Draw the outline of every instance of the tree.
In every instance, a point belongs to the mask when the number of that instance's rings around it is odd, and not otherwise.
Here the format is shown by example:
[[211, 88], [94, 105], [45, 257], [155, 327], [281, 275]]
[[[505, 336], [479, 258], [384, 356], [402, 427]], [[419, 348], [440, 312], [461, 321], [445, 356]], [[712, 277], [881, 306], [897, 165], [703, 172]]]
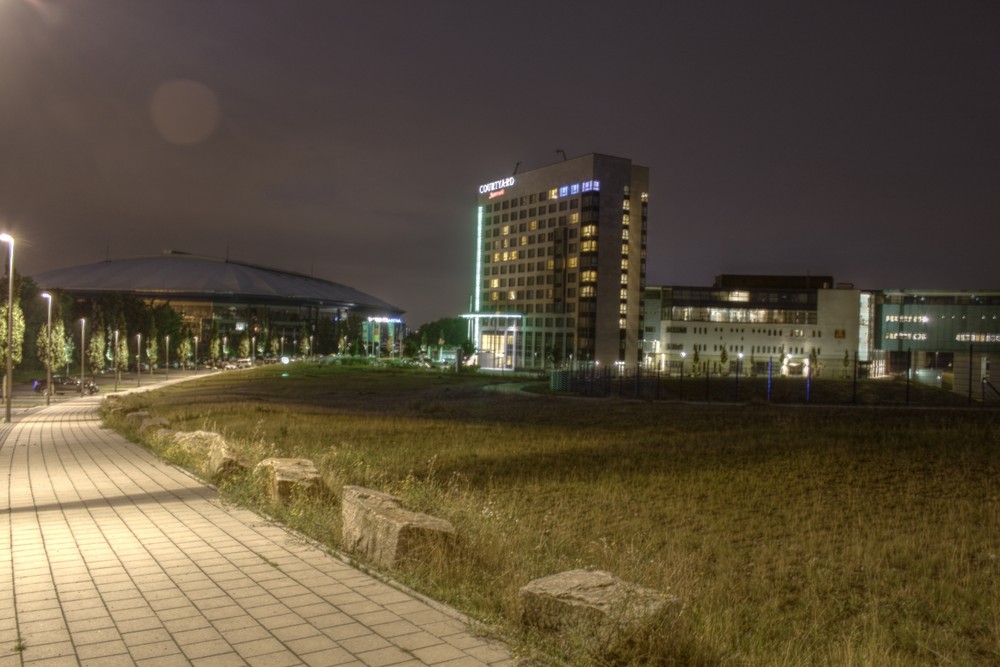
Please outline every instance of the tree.
[[54, 373], [62, 366], [68, 364], [69, 360], [65, 343], [66, 335], [64, 323], [60, 320], [52, 322], [51, 345], [49, 339], [47, 325], [40, 328], [36, 343], [37, 357], [42, 364], [51, 364]]
[[193, 346], [192, 341], [186, 330], [181, 335], [181, 337], [176, 349], [177, 358], [180, 360], [182, 367], [186, 369], [188, 367], [188, 363], [192, 355]]
[[117, 363], [119, 369], [129, 367], [129, 357], [130, 357], [128, 336], [126, 336], [123, 331], [119, 338], [118, 345], [118, 358]]
[[698, 346], [696, 346], [693, 352], [692, 363], [692, 375], [698, 376], [699, 372], [700, 357], [699, 352]]
[[720, 374], [721, 376], [725, 370], [725, 374], [728, 374], [728, 354], [726, 349], [723, 344], [720, 356], [719, 366], [720, 368]]
[[150, 334], [147, 338], [146, 345], [146, 353], [150, 368], [151, 375], [158, 358], [158, 354], [159, 350], [155, 328], [152, 328]]
[[92, 373], [101, 372], [104, 367], [106, 344], [104, 329], [103, 324], [99, 321], [95, 321], [94, 325], [91, 327], [90, 336], [87, 346], [87, 360], [91, 368]]
[[250, 336], [248, 331], [241, 338], [239, 344], [238, 351], [240, 358], [246, 358], [250, 357], [251, 345]]
[[304, 325], [299, 335], [300, 338], [299, 343], [299, 353], [303, 356], [311, 355], [309, 333]]
[[[23, 356], [23, 343], [25, 331], [24, 317], [19, 302], [15, 301], [13, 310], [12, 351], [11, 359], [15, 366], [21, 363]], [[7, 352], [7, 335], [8, 307], [5, 302], [0, 308], [0, 367], [6, 368]]]
[[217, 332], [213, 332], [210, 338], [208, 355], [213, 364], [219, 360], [222, 353], [221, 350], [221, 339]]

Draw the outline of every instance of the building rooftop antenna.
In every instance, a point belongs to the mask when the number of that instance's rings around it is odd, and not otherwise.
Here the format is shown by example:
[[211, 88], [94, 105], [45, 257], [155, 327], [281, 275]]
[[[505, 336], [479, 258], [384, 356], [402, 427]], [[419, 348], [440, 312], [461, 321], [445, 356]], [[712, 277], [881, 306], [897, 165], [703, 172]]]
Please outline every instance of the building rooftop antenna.
[[565, 161], [568, 159], [564, 150], [562, 149], [556, 149], [555, 152], [562, 155], [563, 160]]
[[516, 175], [518, 168], [521, 163], [519, 160], [515, 165], [512, 175]]

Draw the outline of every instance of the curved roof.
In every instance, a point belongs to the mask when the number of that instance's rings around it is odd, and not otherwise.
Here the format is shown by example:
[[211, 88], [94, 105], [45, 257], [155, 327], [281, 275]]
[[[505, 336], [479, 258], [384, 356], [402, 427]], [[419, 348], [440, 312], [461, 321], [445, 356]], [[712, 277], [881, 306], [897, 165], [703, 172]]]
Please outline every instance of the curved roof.
[[402, 314], [402, 310], [380, 299], [344, 285], [296, 273], [228, 260], [193, 255], [167, 250], [163, 255], [106, 261], [45, 272], [32, 277], [40, 288], [65, 291], [85, 296], [94, 296], [111, 292], [127, 292], [143, 298], [230, 301], [265, 304], [289, 304], [357, 309]]

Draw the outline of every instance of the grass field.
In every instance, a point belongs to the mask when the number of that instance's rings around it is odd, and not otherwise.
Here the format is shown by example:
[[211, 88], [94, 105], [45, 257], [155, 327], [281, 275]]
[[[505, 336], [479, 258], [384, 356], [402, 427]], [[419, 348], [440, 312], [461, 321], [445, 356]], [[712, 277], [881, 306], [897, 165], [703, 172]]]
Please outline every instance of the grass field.
[[[814, 665], [996, 665], [1000, 657], [1000, 413], [991, 410], [732, 405], [571, 398], [488, 390], [497, 378], [397, 370], [373, 370], [299, 365], [217, 375], [127, 399], [184, 430], [207, 429], [222, 432], [252, 459], [271, 455], [312, 457], [336, 492], [341, 484], [359, 484], [401, 495], [409, 507], [449, 519], [461, 534], [451, 558], [391, 573], [394, 577], [481, 620], [527, 652], [558, 656], [574, 664]], [[533, 635], [518, 629], [518, 589], [533, 578], [586, 565], [608, 570], [622, 578], [678, 596], [684, 608], [663, 615], [641, 631], [602, 643], [577, 633]], [[301, 502], [285, 510], [264, 506], [247, 479], [222, 484], [223, 494], [257, 507], [336, 548], [341, 533], [338, 503]]]

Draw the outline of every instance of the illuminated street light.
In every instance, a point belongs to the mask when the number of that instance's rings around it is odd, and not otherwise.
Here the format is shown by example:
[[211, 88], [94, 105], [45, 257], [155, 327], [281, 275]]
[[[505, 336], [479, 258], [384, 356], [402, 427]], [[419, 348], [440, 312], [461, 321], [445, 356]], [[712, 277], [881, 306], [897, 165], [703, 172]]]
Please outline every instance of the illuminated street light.
[[199, 336], [196, 335], [193, 337], [195, 345], [194, 365], [194, 369], [197, 374], [198, 367], [198, 354]]
[[743, 357], [743, 353], [739, 352], [737, 356], [736, 381], [736, 400], [739, 401], [739, 383], [741, 371], [741, 364]]
[[169, 347], [170, 337], [168, 333], [165, 337], [165, 380], [169, 378]]
[[84, 393], [84, 375], [85, 371], [84, 367], [85, 363], [85, 318], [81, 318], [80, 322], [81, 324], [81, 350], [80, 391], [81, 397]]
[[137, 367], [137, 387], [141, 386], [141, 333], [137, 333], [137, 359], [136, 363]]
[[51, 318], [52, 306], [52, 295], [47, 292], [42, 292], [40, 296], [47, 300], [47, 317], [46, 354], [47, 377], [46, 386], [46, 406], [50, 405], [50, 400], [52, 389], [52, 374], [51, 370], [52, 342], [51, 336], [52, 336]]
[[4, 389], [5, 407], [5, 422], [11, 423], [11, 401], [13, 390], [12, 386], [13, 316], [13, 294], [14, 272], [14, 239], [8, 233], [1, 233], [0, 240], [8, 244], [9, 251], [8, 274], [8, 307], [6, 365], [5, 385]]
[[119, 358], [118, 360], [119, 350], [119, 331], [117, 328], [114, 332], [114, 362], [115, 384], [115, 391], [118, 392], [118, 385], [120, 377]]

